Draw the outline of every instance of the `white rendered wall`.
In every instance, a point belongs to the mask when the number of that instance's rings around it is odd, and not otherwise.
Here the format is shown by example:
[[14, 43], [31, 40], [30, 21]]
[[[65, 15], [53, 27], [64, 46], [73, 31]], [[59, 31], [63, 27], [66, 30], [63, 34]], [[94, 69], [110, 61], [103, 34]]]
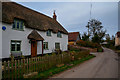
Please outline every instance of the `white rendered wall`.
[[0, 21], [0, 59], [2, 59], [2, 23]]
[[46, 32], [39, 31], [39, 34], [44, 38], [44, 42], [48, 42], [48, 50], [44, 50], [43, 54], [44, 53], [50, 53], [55, 50], [55, 45], [56, 41], [58, 43], [60, 43], [60, 49], [63, 51], [69, 50], [67, 49], [68, 41], [68, 35], [62, 34], [62, 38], [57, 37], [57, 34], [55, 33], [51, 33], [51, 36], [46, 36]]
[[[27, 40], [27, 36], [34, 30], [28, 28], [24, 28], [24, 31], [14, 30], [12, 28], [12, 24], [9, 24], [3, 23], [2, 26], [6, 26], [6, 30], [4, 31], [2, 31], [2, 43], [5, 45], [2, 45], [2, 52], [3, 50], [2, 54], [3, 52], [2, 58], [7, 58], [9, 57], [11, 52], [10, 49], [11, 44], [10, 46], [11, 39], [12, 40], [20, 40], [21, 42], [21, 50], [23, 55], [31, 55], [31, 43], [30, 45], [28, 38]], [[44, 39], [43, 43], [44, 42], [48, 42], [48, 50], [44, 50], [43, 53], [51, 53], [53, 49], [54, 51], [55, 47], [55, 42], [59, 42], [60, 43], [60, 47], [62, 51], [66, 51], [67, 50], [68, 40], [68, 35], [62, 34], [62, 38], [58, 38], [56, 33], [52, 33], [52, 36], [46, 36], [46, 32], [42, 31], [38, 31], [38, 32]], [[42, 54], [42, 41], [39, 41], [37, 45], [37, 54]]]

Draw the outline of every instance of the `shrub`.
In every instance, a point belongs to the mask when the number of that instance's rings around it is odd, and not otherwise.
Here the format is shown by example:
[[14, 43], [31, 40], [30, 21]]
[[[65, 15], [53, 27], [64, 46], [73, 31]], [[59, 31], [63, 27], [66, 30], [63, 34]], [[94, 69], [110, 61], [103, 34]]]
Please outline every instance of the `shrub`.
[[82, 40], [80, 40], [76, 42], [77, 45], [82, 46], [86, 46], [86, 42]]
[[81, 49], [79, 48], [74, 47], [70, 45], [68, 46], [68, 50], [73, 51], [81, 51]]
[[97, 43], [94, 43], [90, 41], [86, 41], [80, 40], [78, 42], [77, 40], [77, 45], [85, 47], [96, 48], [98, 48], [102, 46]]
[[68, 45], [74, 45], [74, 42], [68, 42]]
[[120, 50], [120, 45], [115, 47], [117, 48], [115, 49]]
[[62, 52], [63, 51], [59, 49], [55, 49], [55, 53], [57, 54], [61, 54]]
[[98, 47], [100, 48], [97, 48], [97, 52], [103, 52], [103, 48], [102, 47]]
[[77, 52], [73, 54], [75, 58], [75, 60], [79, 58], [83, 58], [88, 56], [90, 52], [88, 51], [79, 51], [81, 52]]

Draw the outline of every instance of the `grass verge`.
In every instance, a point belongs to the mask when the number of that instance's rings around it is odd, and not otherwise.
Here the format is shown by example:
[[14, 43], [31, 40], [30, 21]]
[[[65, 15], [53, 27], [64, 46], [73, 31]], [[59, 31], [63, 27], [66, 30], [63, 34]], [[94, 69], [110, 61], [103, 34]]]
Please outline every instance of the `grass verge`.
[[[94, 55], [90, 55], [86, 57], [79, 60], [76, 60], [64, 65], [65, 66], [51, 68], [51, 69], [38, 73], [39, 74], [33, 77], [34, 78], [42, 78], [40, 79], [48, 78], [56, 74], [71, 68], [81, 63], [94, 57], [96, 57]], [[69, 64], [69, 65], [68, 66], [68, 64]], [[73, 65], [70, 65], [71, 64]]]

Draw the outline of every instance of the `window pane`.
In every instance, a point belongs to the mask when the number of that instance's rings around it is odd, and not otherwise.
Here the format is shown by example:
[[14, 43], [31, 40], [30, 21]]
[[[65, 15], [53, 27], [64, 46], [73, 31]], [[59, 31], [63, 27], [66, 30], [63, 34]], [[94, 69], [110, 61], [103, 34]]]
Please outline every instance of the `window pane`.
[[17, 44], [17, 51], [20, 51], [20, 44]]
[[46, 49], [48, 49], [48, 43], [46, 41]]
[[16, 42], [16, 45], [17, 51], [20, 51], [20, 42], [18, 42], [20, 41]]
[[16, 21], [14, 19], [13, 28], [15, 28]]
[[15, 44], [11, 44], [11, 51], [15, 51]]
[[19, 22], [17, 20], [17, 29], [19, 29]]
[[48, 42], [44, 42], [43, 47], [44, 49], [48, 49]]
[[56, 49], [60, 49], [60, 43], [55, 43], [55, 47]]
[[57, 37], [62, 37], [61, 34], [61, 32], [58, 32], [57, 35]]
[[19, 41], [12, 41], [11, 44], [11, 51], [20, 51], [21, 47], [21, 42]]
[[43, 46], [44, 50], [45, 48], [45, 43]]
[[48, 37], [48, 31], [46, 32], [47, 34]]
[[21, 22], [20, 27], [20, 29], [23, 29], [23, 22]]
[[51, 36], [51, 31], [49, 29], [47, 32], [47, 36]]

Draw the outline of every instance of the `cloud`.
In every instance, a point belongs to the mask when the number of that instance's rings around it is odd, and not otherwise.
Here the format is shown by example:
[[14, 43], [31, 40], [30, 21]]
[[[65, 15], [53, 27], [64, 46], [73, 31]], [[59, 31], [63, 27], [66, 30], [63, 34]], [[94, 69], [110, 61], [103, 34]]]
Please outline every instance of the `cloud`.
[[[120, 0], [12, 0], [10, 1], [21, 2], [116, 2], [120, 1]], [[5, 1], [7, 0], [2, 0]]]
[[[82, 33], [85, 31], [87, 31], [85, 27], [90, 17], [90, 4], [92, 3], [86, 2], [59, 2], [61, 3], [55, 2], [40, 2], [35, 3], [31, 2], [32, 3], [20, 3], [26, 5], [31, 8], [37, 11], [42, 12], [42, 13], [47, 15], [51, 17], [52, 17], [53, 13], [53, 10], [56, 10], [57, 18], [58, 21], [69, 31], [80, 31]], [[117, 8], [117, 3], [113, 2], [92, 2], [93, 6], [92, 11], [92, 18], [95, 18], [99, 20], [103, 23], [104, 29], [107, 29], [107, 32], [112, 35], [113, 33], [114, 35], [117, 31], [117, 25], [118, 27], [117, 23], [119, 22], [117, 22], [118, 18], [117, 20], [118, 14], [117, 10], [118, 6]], [[112, 28], [112, 33], [111, 31]]]

